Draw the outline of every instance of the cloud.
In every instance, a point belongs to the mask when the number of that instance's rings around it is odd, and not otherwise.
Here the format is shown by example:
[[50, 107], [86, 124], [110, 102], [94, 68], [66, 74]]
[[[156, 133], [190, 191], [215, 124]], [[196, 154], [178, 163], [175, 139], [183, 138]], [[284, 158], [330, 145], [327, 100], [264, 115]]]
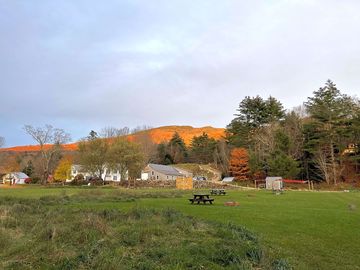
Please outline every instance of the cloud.
[[16, 1], [0, 1], [0, 33], [2, 40], [0, 47], [0, 73], [3, 77], [0, 81], [0, 135], [5, 136], [8, 145], [27, 143], [32, 141], [23, 134], [21, 126], [26, 123], [41, 125], [47, 123], [66, 129], [75, 139], [85, 136], [88, 131], [110, 125], [119, 126], [133, 126], [144, 124], [155, 126], [172, 124], [225, 126], [232, 119], [239, 102], [246, 95], [272, 95], [281, 100], [287, 108], [299, 105], [329, 78], [333, 79], [343, 91], [349, 94], [356, 94], [359, 83], [359, 39], [360, 33], [358, 12], [360, 5], [357, 1], [276, 1], [164, 1], [107, 1], [106, 5], [97, 1], [48, 1], [28, 2]]

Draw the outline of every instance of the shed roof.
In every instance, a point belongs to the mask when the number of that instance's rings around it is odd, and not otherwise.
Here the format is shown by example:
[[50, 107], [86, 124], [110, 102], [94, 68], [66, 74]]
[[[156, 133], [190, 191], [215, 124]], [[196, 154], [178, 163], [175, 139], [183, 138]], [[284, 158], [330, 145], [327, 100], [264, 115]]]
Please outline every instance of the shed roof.
[[279, 177], [266, 177], [266, 179], [264, 180], [268, 181], [272, 181], [281, 180], [284, 178], [277, 176]]
[[29, 178], [29, 176], [22, 172], [11, 172], [10, 174], [20, 179], [24, 179]]
[[159, 172], [166, 175], [179, 176], [185, 176], [173, 167], [167, 165], [155, 164], [148, 164], [149, 167], [155, 171]]

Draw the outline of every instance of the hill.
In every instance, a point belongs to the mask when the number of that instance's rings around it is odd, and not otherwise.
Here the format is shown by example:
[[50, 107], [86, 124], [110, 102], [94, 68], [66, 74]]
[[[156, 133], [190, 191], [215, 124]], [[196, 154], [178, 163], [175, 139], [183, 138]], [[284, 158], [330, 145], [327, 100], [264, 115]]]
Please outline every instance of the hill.
[[[169, 141], [175, 132], [178, 132], [179, 134], [184, 140], [187, 145], [189, 145], [193, 137], [196, 136], [202, 135], [205, 131], [211, 138], [218, 139], [222, 138], [225, 134], [225, 130], [222, 128], [216, 128], [209, 126], [197, 128], [190, 126], [165, 126], [142, 131], [126, 136], [130, 140], [135, 141], [140, 138], [145, 136], [149, 138], [153, 142], [157, 144], [164, 142]], [[38, 145], [27, 145], [25, 146], [18, 146], [6, 148], [1, 148], [0, 152], [35, 152], [40, 150]], [[77, 149], [77, 143], [72, 143], [63, 145], [65, 151], [73, 151]], [[46, 146], [51, 148], [51, 145]]]

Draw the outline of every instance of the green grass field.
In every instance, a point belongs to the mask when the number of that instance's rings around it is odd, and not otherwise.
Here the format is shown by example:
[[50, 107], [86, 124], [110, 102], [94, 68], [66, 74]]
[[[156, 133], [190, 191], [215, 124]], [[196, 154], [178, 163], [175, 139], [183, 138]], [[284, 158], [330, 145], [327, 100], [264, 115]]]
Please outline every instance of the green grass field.
[[[160, 213], [170, 208], [182, 212], [182, 218], [194, 217], [200, 222], [204, 222], [209, 229], [212, 223], [222, 225], [227, 228], [229, 222], [237, 226], [244, 227], [256, 235], [266, 251], [268, 258], [285, 258], [294, 269], [360, 269], [360, 192], [354, 192], [345, 193], [339, 192], [305, 192], [289, 191], [277, 196], [265, 191], [229, 191], [227, 196], [216, 196], [214, 205], [190, 205], [187, 199], [191, 197], [192, 192], [179, 192], [172, 190], [120, 190], [108, 188], [87, 189], [83, 188], [50, 188], [31, 187], [18, 189], [0, 189], [0, 200], [3, 205], [8, 200], [26, 200], [38, 200], [42, 206], [58, 211], [62, 209], [72, 209], [70, 216], [79, 211], [93, 211], [118, 210], [122, 213], [126, 213], [134, 209], [151, 209]], [[236, 201], [241, 204], [237, 207], [223, 206], [225, 201]], [[213, 234], [208, 235], [202, 235], [202, 242], [208, 237], [210, 243], [214, 243]], [[167, 267], [169, 269], [182, 269], [186, 266], [178, 264], [178, 268]], [[196, 237], [199, 231], [194, 230], [191, 237]], [[179, 233], [178, 237], [185, 237], [187, 232]], [[259, 267], [266, 268], [270, 265], [265, 263]], [[64, 202], [58, 198], [75, 198], [68, 199]], [[193, 269], [202, 269], [194, 267], [186, 267]], [[184, 250], [183, 259], [187, 256]], [[234, 244], [229, 240], [229, 246]], [[118, 201], [117, 197], [123, 198]]]

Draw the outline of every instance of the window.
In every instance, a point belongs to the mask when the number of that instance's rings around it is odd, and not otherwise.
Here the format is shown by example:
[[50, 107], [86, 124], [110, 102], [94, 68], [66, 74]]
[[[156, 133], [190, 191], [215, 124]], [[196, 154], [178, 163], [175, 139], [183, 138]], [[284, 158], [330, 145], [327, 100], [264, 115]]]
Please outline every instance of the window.
[[113, 176], [113, 180], [117, 181], [115, 180], [117, 180], [117, 176]]
[[166, 176], [167, 178], [168, 180], [168, 176]]
[[159, 179], [159, 176], [156, 176], [157, 179]]
[[153, 174], [151, 175], [154, 175], [154, 171], [150, 172]]

